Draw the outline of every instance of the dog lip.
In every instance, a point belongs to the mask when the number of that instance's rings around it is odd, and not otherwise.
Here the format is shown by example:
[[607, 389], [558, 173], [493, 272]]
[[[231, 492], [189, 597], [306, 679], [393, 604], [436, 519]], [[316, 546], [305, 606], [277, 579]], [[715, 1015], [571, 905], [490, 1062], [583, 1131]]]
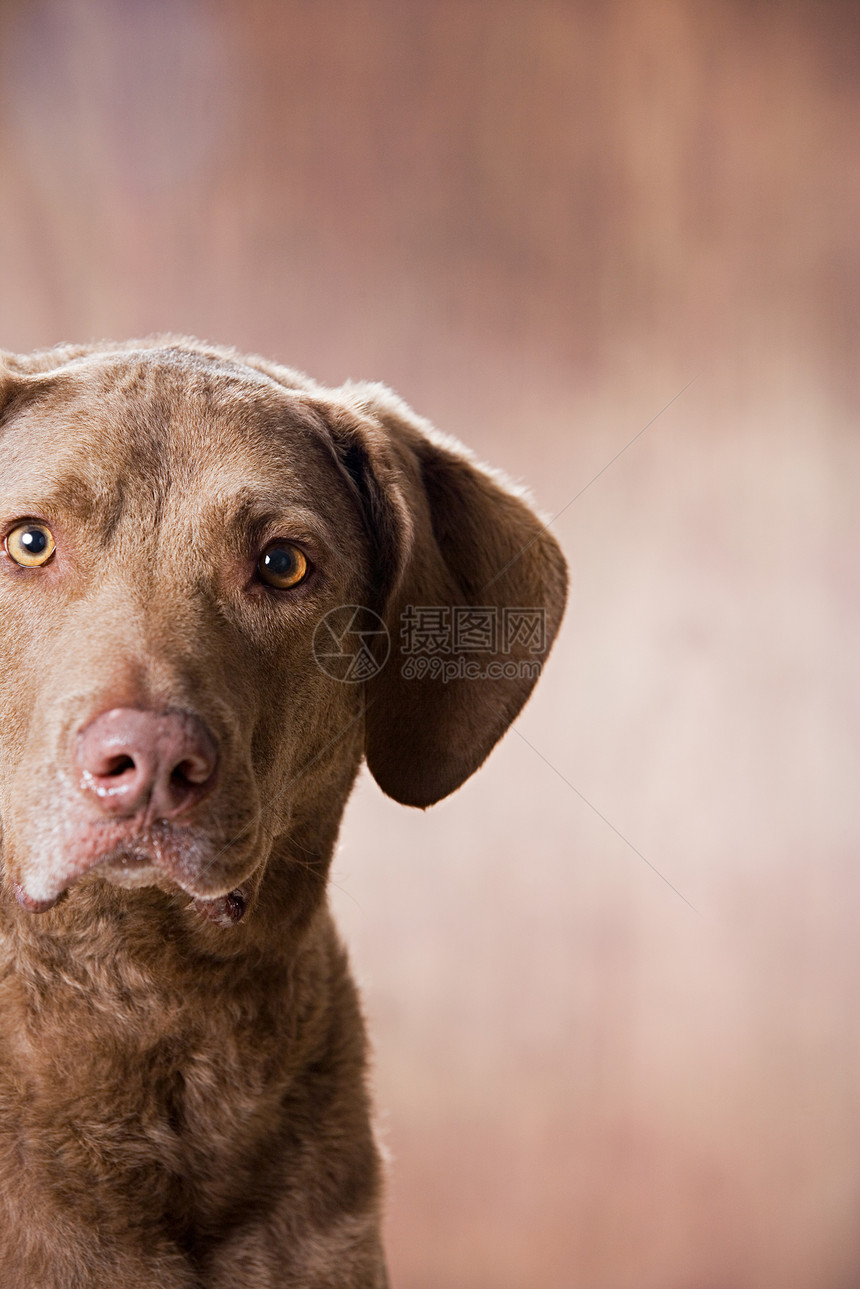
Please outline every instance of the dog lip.
[[194, 906], [199, 913], [208, 920], [223, 928], [229, 928], [236, 925], [244, 916], [247, 910], [248, 902], [245, 892], [241, 888], [237, 888], [223, 896], [213, 898], [197, 897], [193, 899]]
[[131, 852], [127, 854], [113, 854], [92, 865], [86, 872], [101, 876], [113, 884], [128, 889], [133, 889], [156, 884], [159, 877], [167, 876], [166, 871], [148, 855], [138, 852]]
[[[22, 909], [36, 914], [47, 911], [84, 878], [91, 876], [127, 890], [156, 887], [169, 891], [182, 892], [194, 901], [223, 903], [236, 889], [245, 873], [237, 874], [232, 879], [215, 864], [225, 849], [222, 841], [182, 824], [158, 822], [148, 828], [139, 816], [137, 820], [100, 821], [77, 838], [81, 847], [72, 846], [71, 861], [60, 868], [23, 873], [13, 887], [16, 900]], [[240, 919], [239, 904], [234, 901], [229, 910], [230, 925]], [[228, 910], [222, 907], [218, 920], [223, 922]]]
[[145, 831], [105, 851], [91, 862], [80, 876], [92, 873], [120, 886], [136, 887], [168, 883], [170, 887], [183, 891], [193, 898], [209, 898], [198, 889], [198, 882], [208, 869], [208, 856], [190, 860], [182, 843], [188, 839], [168, 826], [163, 830]]
[[55, 896], [44, 899], [38, 899], [28, 894], [24, 887], [19, 883], [15, 883], [14, 891], [17, 902], [25, 911], [36, 914], [45, 912], [55, 906], [63, 892], [59, 893]]
[[[203, 918], [224, 929], [232, 928], [243, 919], [248, 907], [248, 899], [244, 889], [236, 888], [225, 895], [214, 897], [203, 897], [186, 890], [185, 894], [191, 894], [193, 907]], [[21, 908], [32, 914], [41, 914], [54, 907], [65, 892], [61, 892], [55, 897], [39, 900], [29, 895], [20, 883], [15, 883], [14, 890], [16, 899]], [[147, 861], [142, 857], [138, 857], [134, 864], [135, 867], [144, 867]], [[114, 861], [106, 861], [109, 866]]]

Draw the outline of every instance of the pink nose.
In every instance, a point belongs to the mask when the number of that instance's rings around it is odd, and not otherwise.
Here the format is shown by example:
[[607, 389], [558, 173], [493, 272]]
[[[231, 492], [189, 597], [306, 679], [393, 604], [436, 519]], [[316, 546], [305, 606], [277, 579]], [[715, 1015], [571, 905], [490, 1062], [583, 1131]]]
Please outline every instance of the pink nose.
[[171, 819], [188, 810], [211, 789], [217, 762], [217, 747], [214, 738], [202, 721], [190, 713], [170, 710], [158, 712], [116, 707], [96, 717], [78, 735], [76, 754], [82, 773], [81, 784], [85, 791], [93, 796], [105, 814], [129, 818], [145, 808], [151, 819]]

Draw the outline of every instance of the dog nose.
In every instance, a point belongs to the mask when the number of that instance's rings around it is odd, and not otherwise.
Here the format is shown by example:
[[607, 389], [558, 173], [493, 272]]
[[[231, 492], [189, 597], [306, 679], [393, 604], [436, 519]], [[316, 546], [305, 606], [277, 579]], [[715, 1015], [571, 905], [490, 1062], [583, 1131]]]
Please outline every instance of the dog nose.
[[173, 819], [195, 805], [212, 787], [217, 761], [217, 747], [214, 737], [202, 721], [190, 712], [169, 710], [160, 712], [116, 707], [97, 716], [78, 735], [76, 754], [84, 790], [93, 796], [104, 813], [116, 817], [130, 817], [145, 808], [152, 819]]

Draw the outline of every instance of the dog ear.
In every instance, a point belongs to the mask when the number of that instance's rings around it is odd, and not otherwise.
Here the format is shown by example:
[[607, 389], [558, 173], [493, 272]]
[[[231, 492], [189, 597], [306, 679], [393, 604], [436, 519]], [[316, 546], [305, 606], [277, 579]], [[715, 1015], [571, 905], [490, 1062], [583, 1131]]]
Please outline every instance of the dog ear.
[[403, 804], [426, 807], [456, 790], [481, 764], [528, 699], [562, 618], [567, 590], [567, 568], [559, 546], [529, 505], [498, 477], [481, 468], [458, 442], [441, 436], [382, 385], [348, 385], [337, 395], [359, 414], [361, 423], [329, 420], [342, 461], [359, 493], [378, 549], [381, 608], [390, 636], [390, 657], [367, 685], [366, 758], [370, 771], [384, 792]]

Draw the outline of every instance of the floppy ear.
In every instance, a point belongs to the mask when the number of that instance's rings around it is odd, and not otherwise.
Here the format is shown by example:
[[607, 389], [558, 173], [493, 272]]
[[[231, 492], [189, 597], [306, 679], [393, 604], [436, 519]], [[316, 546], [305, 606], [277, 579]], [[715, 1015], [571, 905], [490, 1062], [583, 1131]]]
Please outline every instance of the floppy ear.
[[557, 544], [528, 504], [482, 467], [456, 441], [441, 437], [383, 386], [350, 385], [337, 393], [360, 414], [365, 427], [332, 426], [341, 457], [362, 496], [369, 524], [385, 553], [380, 570], [381, 610], [391, 637], [391, 654], [377, 675], [367, 683], [366, 758], [371, 772], [384, 792], [404, 804], [427, 807], [459, 787], [481, 764], [518, 713], [531, 692], [562, 618], [567, 590], [566, 564]]

